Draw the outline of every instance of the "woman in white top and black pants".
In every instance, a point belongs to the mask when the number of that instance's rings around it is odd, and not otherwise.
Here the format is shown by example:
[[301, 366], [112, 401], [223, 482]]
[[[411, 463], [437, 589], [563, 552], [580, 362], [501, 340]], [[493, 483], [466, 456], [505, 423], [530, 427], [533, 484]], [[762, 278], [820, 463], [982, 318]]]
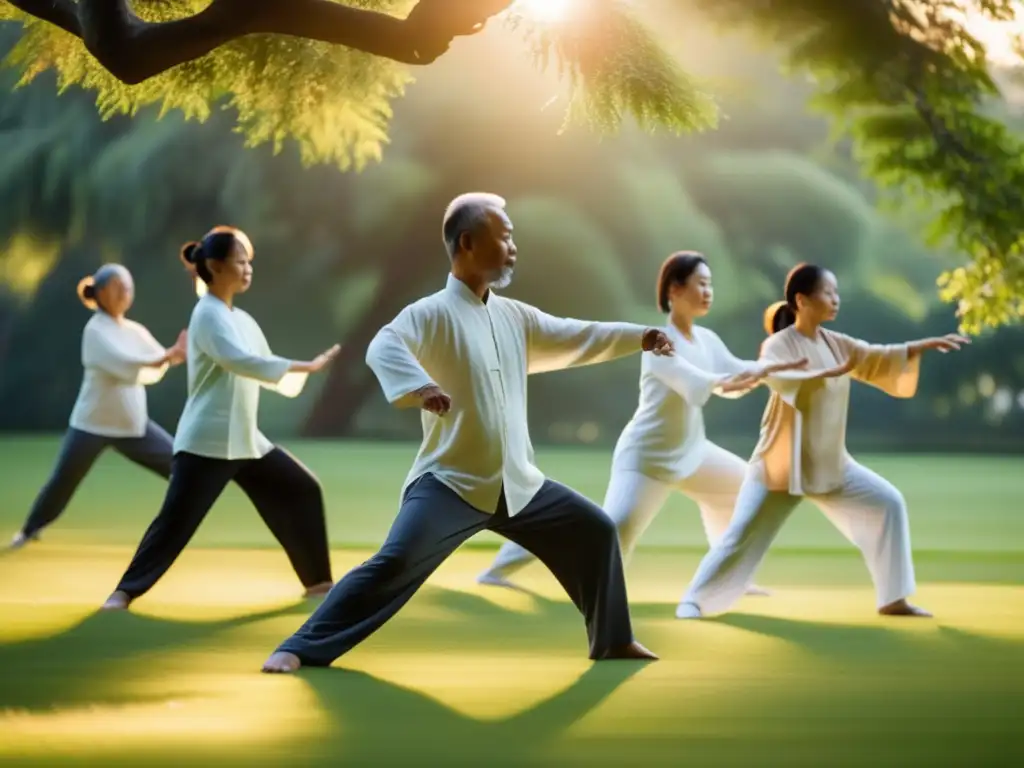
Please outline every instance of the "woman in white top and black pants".
[[82, 339], [83, 379], [55, 468], [37, 497], [23, 527], [14, 537], [11, 546], [17, 548], [38, 537], [39, 532], [58, 518], [101, 453], [110, 446], [130, 460], [166, 478], [171, 474], [172, 439], [165, 430], [148, 418], [145, 386], [159, 382], [169, 367], [183, 362], [185, 357], [184, 331], [174, 346], [164, 349], [144, 326], [125, 317], [134, 300], [133, 278], [126, 268], [117, 264], [107, 264], [79, 283], [78, 294], [85, 306], [95, 312], [84, 328]]
[[299, 395], [309, 373], [320, 371], [339, 352], [337, 344], [311, 362], [297, 362], [273, 355], [259, 326], [251, 316], [234, 305], [234, 298], [251, 286], [253, 249], [245, 233], [231, 227], [216, 227], [199, 242], [183, 247], [182, 258], [209, 289], [193, 309], [188, 332], [188, 399], [178, 425], [174, 445], [173, 472], [162, 509], [148, 529], [128, 569], [104, 608], [120, 609], [148, 591], [172, 565], [228, 483], [234, 480], [248, 497], [283, 548], [308, 595], [323, 594], [331, 588], [331, 574], [322, 490], [314, 475], [286, 451], [270, 443], [256, 427], [260, 387], [291, 397]]

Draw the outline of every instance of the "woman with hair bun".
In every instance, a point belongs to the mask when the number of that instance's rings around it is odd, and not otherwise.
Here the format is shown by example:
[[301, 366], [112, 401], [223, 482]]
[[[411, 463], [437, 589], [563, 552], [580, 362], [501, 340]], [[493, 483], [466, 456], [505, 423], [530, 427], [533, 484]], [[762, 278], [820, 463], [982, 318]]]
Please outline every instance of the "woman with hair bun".
[[[715, 332], [696, 323], [710, 312], [713, 298], [711, 269], [701, 253], [683, 251], [671, 254], [661, 267], [655, 287], [658, 310], [670, 317], [665, 329], [677, 352], [672, 357], [643, 356], [641, 364], [639, 405], [617, 442], [603, 508], [617, 525], [624, 560], [630, 557], [639, 539], [674, 490], [697, 503], [709, 545], [716, 543], [727, 528], [746, 469], [746, 461], [706, 439], [702, 409], [713, 394], [729, 398], [742, 396], [772, 373], [801, 367], [806, 362], [793, 357], [791, 362], [758, 363], [736, 359]], [[481, 584], [511, 587], [508, 576], [531, 561], [534, 556], [518, 544], [506, 541], [490, 569], [477, 578]], [[768, 594], [762, 589], [750, 585], [746, 590], [753, 594]]]
[[245, 233], [232, 227], [216, 227], [199, 242], [187, 243], [180, 254], [189, 271], [203, 281], [208, 290], [197, 302], [190, 319], [187, 344], [188, 397], [175, 434], [172, 477], [161, 510], [147, 530], [129, 567], [103, 608], [122, 609], [151, 589], [176, 560], [228, 483], [233, 480], [251, 500], [268, 528], [284, 549], [308, 596], [326, 594], [332, 583], [322, 491], [317, 478], [285, 450], [272, 444], [258, 429], [257, 416], [260, 387], [294, 398], [300, 393], [309, 374], [322, 370], [339, 352], [338, 344], [307, 363], [274, 356], [256, 320], [234, 304], [236, 296], [248, 290], [252, 281], [253, 248]]
[[804, 497], [814, 502], [847, 539], [861, 550], [875, 587], [877, 608], [881, 615], [930, 616], [906, 600], [916, 590], [906, 503], [901, 493], [887, 480], [855, 461], [847, 452], [845, 439], [851, 377], [898, 398], [911, 398], [916, 392], [922, 351], [953, 352], [970, 340], [955, 334], [892, 345], [871, 344], [822, 327], [836, 318], [840, 304], [836, 275], [816, 265], [800, 264], [787, 275], [783, 299], [765, 312], [765, 329], [769, 336], [762, 346], [761, 360], [767, 364], [798, 355], [809, 359], [808, 370], [777, 373], [766, 380], [772, 392], [762, 420], [761, 432], [727, 532], [705, 557], [677, 609], [677, 618], [695, 618], [728, 610], [745, 589], [785, 520]]
[[110, 446], [133, 462], [166, 478], [171, 474], [172, 440], [165, 430], [148, 418], [145, 387], [160, 381], [169, 367], [183, 362], [185, 357], [185, 331], [169, 349], [159, 344], [145, 327], [125, 316], [134, 301], [134, 284], [130, 272], [120, 264], [104, 264], [96, 273], [81, 280], [78, 286], [79, 299], [93, 314], [83, 329], [81, 355], [84, 372], [79, 392], [54, 470], [37, 497], [23, 527], [13, 538], [11, 546], [16, 549], [39, 537], [40, 530], [52, 523], [63, 513], [75, 492], [101, 453]]

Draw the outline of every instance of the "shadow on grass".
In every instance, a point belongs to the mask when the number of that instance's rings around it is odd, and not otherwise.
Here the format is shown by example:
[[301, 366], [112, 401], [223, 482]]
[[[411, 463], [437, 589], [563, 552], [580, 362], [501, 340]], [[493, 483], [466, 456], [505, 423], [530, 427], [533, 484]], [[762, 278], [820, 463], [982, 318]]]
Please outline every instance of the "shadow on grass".
[[218, 638], [234, 630], [266, 620], [294, 614], [298, 621], [313, 609], [313, 602], [304, 600], [288, 606], [225, 619], [209, 621], [185, 621], [156, 618], [132, 612], [94, 612], [77, 624], [54, 635], [0, 644], [0, 668], [7, 670], [5, 683], [0, 686], [0, 709], [34, 709], [99, 704], [115, 704], [144, 701], [139, 696], [124, 691], [123, 682], [128, 664], [149, 655], [167, 651], [179, 651], [198, 645], [216, 645]]
[[[525, 765], [645, 666], [642, 662], [607, 662], [592, 664], [574, 683], [539, 704], [505, 719], [485, 720], [465, 715], [422, 692], [359, 671], [345, 670], [346, 656], [334, 668], [303, 670], [300, 678], [315, 694], [330, 723], [315, 740], [300, 745], [304, 764], [323, 762], [334, 765], [381, 765], [412, 764], [426, 755], [445, 755], [445, 765]], [[48, 637], [0, 645], [0, 663], [8, 672], [6, 683], [0, 687], [0, 709], [37, 711], [99, 705], [140, 704], [189, 698], [175, 691], [173, 667], [169, 672], [162, 655], [202, 648], [251, 659], [253, 676], [272, 645], [254, 650], [251, 642], [230, 632], [294, 613], [297, 627], [311, 606], [300, 604], [223, 620], [207, 621], [176, 621], [129, 613], [94, 613], [73, 627]], [[581, 619], [571, 605], [544, 600], [528, 621], [478, 596], [428, 587], [417, 599], [423, 606], [443, 609], [447, 620], [393, 622], [384, 629], [399, 631], [401, 651], [451, 653], [456, 660], [459, 653], [528, 652], [511, 636], [515, 627], [525, 625], [535, 641], [526, 645], [563, 655], [574, 652], [585, 659], [586, 643]], [[138, 661], [148, 661], [161, 683], [155, 693], [139, 695], [137, 685], [126, 685], [126, 674], [134, 684], [148, 674]], [[387, 631], [367, 640], [377, 651], [388, 650]], [[580, 629], [579, 644], [558, 630], [571, 622]], [[265, 675], [269, 697], [278, 678]]]
[[321, 754], [310, 757], [331, 758], [332, 764], [357, 765], [412, 765], [444, 755], [445, 765], [499, 766], [531, 764], [571, 727], [608, 698], [617, 689], [645, 665], [637, 662], [603, 662], [593, 664], [572, 685], [525, 711], [504, 719], [484, 720], [465, 715], [419, 691], [360, 672], [334, 668], [302, 671], [302, 679], [317, 695], [323, 708], [337, 724], [336, 734], [317, 746]]
[[[338, 737], [327, 755], [335, 765], [409, 765], [443, 755], [445, 765], [490, 766], [517, 766], [537, 764], [551, 744], [647, 665], [642, 662], [594, 662], [574, 683], [542, 702], [511, 717], [485, 721], [459, 712], [423, 693], [358, 671], [344, 670], [345, 656], [332, 668], [303, 670], [300, 675], [349, 738]], [[581, 658], [587, 654], [586, 632], [580, 615], [571, 604], [533, 595], [533, 610], [526, 615], [512, 612], [477, 594], [428, 587], [417, 600], [443, 610], [448, 620], [410, 620], [388, 624], [366, 642], [385, 647], [393, 643], [409, 647], [408, 635], [414, 635], [417, 648], [454, 654], [504, 651], [512, 653], [575, 655]], [[515, 664], [513, 659], [494, 663]]]
[[[709, 621], [788, 642], [800, 651], [796, 656], [763, 650], [764, 669], [731, 676], [722, 652], [702, 646], [708, 666], [686, 641], [693, 624], [676, 621], [653, 649], [676, 668], [667, 679], [659, 668], [649, 693], [670, 707], [676, 702], [687, 705], [683, 735], [676, 732], [675, 713], [662, 713], [656, 734], [642, 740], [625, 724], [624, 729], [572, 745], [581, 758], [571, 764], [612, 765], [633, 758], [662, 766], [655, 755], [706, 765], [720, 761], [748, 764], [783, 744], [793, 764], [845, 755], [869, 760], [884, 745], [886, 758], [874, 764], [897, 765], [921, 759], [932, 764], [1011, 764], [1004, 759], [1022, 751], [1016, 735], [1024, 673], [1023, 644], [1012, 639], [978, 635], [932, 621], [899, 620], [869, 625], [824, 623], [736, 613]], [[553, 750], [573, 726], [602, 703], [644, 666], [634, 662], [593, 663], [575, 682], [544, 701], [509, 717], [491, 720], [466, 715], [421, 691], [343, 667], [358, 664], [357, 651], [330, 669], [304, 670], [298, 682], [312, 689], [328, 722], [316, 736], [295, 743], [282, 731], [278, 754], [292, 754], [305, 765], [409, 765], [440, 760], [446, 765], [552, 765]], [[174, 691], [174, 670], [163, 665], [165, 654], [208, 648], [251, 666], [253, 676], [273, 644], [240, 629], [292, 614], [298, 627], [311, 605], [300, 604], [217, 621], [174, 621], [133, 614], [95, 614], [55, 636], [0, 645], [0, 663], [6, 671], [0, 690], [0, 708], [33, 710], [184, 698]], [[457, 676], [459, 655], [508, 653], [493, 663], [515, 664], [514, 654], [582, 657], [587, 651], [582, 619], [568, 602], [535, 597], [526, 613], [513, 612], [480, 595], [427, 586], [410, 608], [366, 642], [374, 651], [445, 655], [445, 668]], [[145, 675], [150, 663], [161, 683], [148, 700], [125, 684], [126, 661], [132, 674]], [[635, 604], [639, 639], [643, 641], [644, 617], [671, 617], [671, 604]], [[226, 763], [241, 764], [254, 756], [221, 754]], [[523, 695], [517, 690], [489, 692], [490, 699]], [[276, 677], [267, 677], [267, 702], [273, 703]], [[521, 689], [545, 689], [544, 681], [527, 681]], [[199, 672], [217, 670], [207, 659]], [[191, 755], [195, 749], [185, 743], [180, 754]]]
[[[780, 657], [783, 672], [773, 667], [774, 650], [764, 654], [765, 669], [737, 678], [722, 671], [719, 682], [709, 687], [701, 658], [693, 658], [685, 636], [693, 624], [677, 621], [679, 644], [667, 647], [664, 637], [655, 649], [665, 660], [685, 660], [706, 700], [688, 709], [687, 737], [676, 733], [668, 715], [655, 735], [645, 741], [630, 733], [633, 724], [572, 748], [580, 750], [577, 765], [621, 765], [634, 759], [666, 765], [691, 759], [700, 764], [756, 764], [785, 743], [788, 757], [774, 764], [821, 764], [843, 756], [874, 764], [905, 765], [920, 758], [935, 764], [969, 758], [972, 765], [1007, 765], [1006, 757], [1021, 753], [1016, 723], [1021, 704], [1022, 643], [1009, 639], [984, 636], [930, 622], [917, 622], [924, 632], [904, 631], [911, 619], [880, 625], [847, 625], [738, 614], [711, 620], [742, 631], [784, 640], [799, 649], [795, 666], [791, 654]], [[571, 686], [527, 712], [491, 723], [468, 717], [419, 692], [361, 673], [336, 668], [304, 671], [302, 677], [338, 724], [338, 735], [328, 737], [317, 757], [328, 763], [350, 765], [407, 765], [442, 756], [447, 765], [555, 765], [550, 748], [576, 722], [599, 705], [636, 671], [636, 666], [596, 663]], [[470, 593], [433, 590], [429, 603], [446, 609], [446, 620], [405, 622], [394, 629], [414, 633], [416, 646], [453, 652], [501, 647], [518, 651], [577, 647], [568, 643], [574, 625], [584, 637], [579, 616], [570, 604], [536, 596], [531, 613], [519, 615]], [[668, 691], [656, 686], [649, 693], [667, 701], [688, 699], [686, 673], [680, 673]], [[636, 604], [634, 614], [671, 617], [671, 604]], [[722, 654], [715, 652], [708, 669], [722, 669]], [[709, 723], [706, 736], [692, 724], [695, 718]], [[723, 727], [739, 741], [717, 737]]]

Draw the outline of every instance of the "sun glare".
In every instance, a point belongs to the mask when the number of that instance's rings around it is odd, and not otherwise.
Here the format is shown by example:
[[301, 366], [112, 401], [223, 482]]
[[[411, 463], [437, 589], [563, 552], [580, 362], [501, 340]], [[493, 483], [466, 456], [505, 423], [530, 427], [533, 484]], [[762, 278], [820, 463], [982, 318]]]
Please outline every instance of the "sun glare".
[[551, 23], [556, 23], [564, 21], [569, 18], [580, 0], [518, 0], [515, 7], [522, 15], [538, 22]]
[[961, 16], [968, 31], [985, 46], [989, 61], [998, 66], [1019, 66], [1023, 63], [1017, 47], [1024, 29], [1024, 7], [1018, 7], [1016, 18], [1010, 21], [995, 21], [975, 10], [969, 10]]

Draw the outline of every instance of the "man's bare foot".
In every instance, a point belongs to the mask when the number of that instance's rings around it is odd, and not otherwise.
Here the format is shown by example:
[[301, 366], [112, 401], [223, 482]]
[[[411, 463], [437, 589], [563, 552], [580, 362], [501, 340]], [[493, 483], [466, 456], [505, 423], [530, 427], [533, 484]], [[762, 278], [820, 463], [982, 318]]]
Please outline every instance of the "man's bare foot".
[[646, 660], [651, 661], [660, 659], [659, 657], [639, 643], [635, 641], [625, 646], [611, 649], [604, 654], [599, 660]]
[[100, 609], [105, 611], [116, 610], [127, 610], [131, 602], [131, 598], [124, 592], [118, 590], [111, 594]]
[[908, 603], [905, 599], [901, 599], [882, 607], [878, 611], [879, 615], [887, 616], [932, 617], [932, 614], [926, 610]]
[[677, 607], [675, 614], [677, 619], [698, 619], [702, 618], [702, 613], [699, 607], [693, 603], [687, 602], [681, 602]]
[[329, 581], [325, 581], [308, 587], [305, 591], [303, 597], [307, 598], [326, 595], [333, 588], [333, 582]]
[[767, 597], [773, 595], [773, 591], [763, 587], [753, 584], [752, 584], [746, 588], [745, 593], [748, 596], [756, 596]]
[[264, 663], [261, 671], [265, 673], [278, 674], [288, 674], [297, 671], [301, 666], [301, 662], [299, 658], [293, 654], [286, 652], [275, 652]]

